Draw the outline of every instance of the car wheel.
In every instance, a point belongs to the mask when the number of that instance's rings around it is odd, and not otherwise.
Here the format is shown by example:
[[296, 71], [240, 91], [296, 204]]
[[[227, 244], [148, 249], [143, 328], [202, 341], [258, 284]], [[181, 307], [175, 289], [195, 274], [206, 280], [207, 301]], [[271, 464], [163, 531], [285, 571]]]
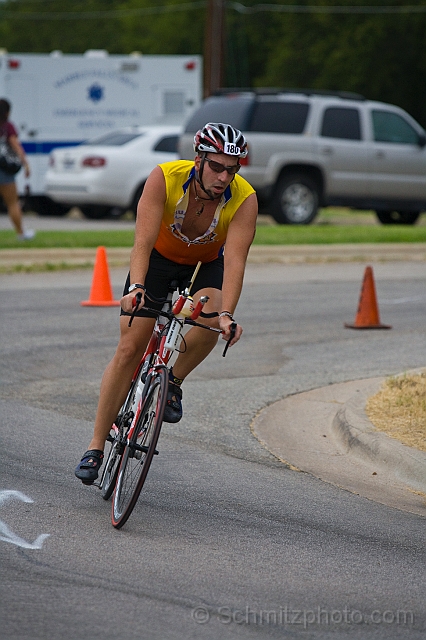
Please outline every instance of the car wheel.
[[23, 211], [32, 211], [43, 217], [62, 217], [66, 215], [70, 209], [70, 206], [60, 204], [52, 200], [46, 196], [24, 196], [21, 200], [21, 204]]
[[414, 211], [385, 211], [377, 210], [376, 215], [379, 221], [383, 224], [402, 224], [411, 225], [415, 224], [418, 219], [420, 215], [420, 212]]
[[84, 216], [89, 219], [102, 219], [108, 216], [110, 211], [110, 207], [106, 206], [94, 205], [88, 205], [86, 206], [81, 206], [80, 209]]
[[143, 184], [138, 187], [136, 191], [130, 208], [133, 212], [136, 219], [137, 213], [137, 207], [144, 188], [144, 184]]
[[272, 205], [272, 215], [278, 224], [308, 224], [312, 222], [318, 213], [319, 196], [317, 184], [308, 176], [301, 174], [294, 174], [282, 177], [277, 186], [275, 196]]

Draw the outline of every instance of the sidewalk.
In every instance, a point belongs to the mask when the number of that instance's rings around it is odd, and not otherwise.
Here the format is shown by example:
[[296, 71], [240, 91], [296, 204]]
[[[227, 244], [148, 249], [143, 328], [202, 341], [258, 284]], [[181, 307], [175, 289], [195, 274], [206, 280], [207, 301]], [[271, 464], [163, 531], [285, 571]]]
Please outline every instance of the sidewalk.
[[[354, 262], [415, 261], [419, 262], [426, 261], [426, 243], [397, 243], [375, 244], [364, 244], [308, 245], [253, 245], [250, 250], [247, 262], [255, 264], [268, 263], [294, 264], [301, 263]], [[88, 268], [94, 265], [96, 248], [88, 249], [84, 248], [74, 249], [58, 248], [38, 249], [27, 246], [21, 248], [0, 250], [0, 271], [13, 270], [19, 267], [33, 268], [38, 267], [47, 268], [45, 266], [66, 268], [66, 266]], [[107, 248], [108, 263], [112, 267], [128, 266], [131, 248]]]
[[290, 396], [263, 409], [252, 423], [252, 432], [271, 453], [295, 470], [306, 472], [349, 491], [389, 506], [426, 516], [426, 453], [404, 445], [376, 430], [365, 413], [366, 400], [378, 391], [385, 378], [374, 378], [337, 384]]

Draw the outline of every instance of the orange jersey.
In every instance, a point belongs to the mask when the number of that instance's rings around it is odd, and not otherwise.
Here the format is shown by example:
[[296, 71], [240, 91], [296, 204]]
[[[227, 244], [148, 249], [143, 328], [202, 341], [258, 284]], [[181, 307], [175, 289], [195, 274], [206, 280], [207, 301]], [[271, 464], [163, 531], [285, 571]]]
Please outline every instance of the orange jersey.
[[181, 231], [189, 200], [189, 186], [195, 174], [195, 169], [193, 161], [178, 160], [159, 165], [164, 174], [166, 186], [166, 198], [164, 213], [158, 238], [155, 244], [155, 249], [164, 257], [180, 264], [195, 264], [199, 261], [203, 262], [210, 262], [223, 253], [229, 225], [239, 207], [254, 190], [245, 179], [237, 175], [221, 196], [212, 221], [206, 232], [201, 236], [190, 241]]

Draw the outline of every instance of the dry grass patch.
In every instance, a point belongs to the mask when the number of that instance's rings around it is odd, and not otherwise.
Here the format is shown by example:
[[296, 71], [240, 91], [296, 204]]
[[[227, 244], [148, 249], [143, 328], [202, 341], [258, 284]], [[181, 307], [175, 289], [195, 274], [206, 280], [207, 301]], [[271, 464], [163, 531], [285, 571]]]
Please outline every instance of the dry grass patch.
[[380, 391], [369, 399], [366, 406], [366, 413], [377, 430], [381, 431], [407, 445], [426, 452], [426, 372], [418, 374], [406, 375], [390, 378], [385, 381]]

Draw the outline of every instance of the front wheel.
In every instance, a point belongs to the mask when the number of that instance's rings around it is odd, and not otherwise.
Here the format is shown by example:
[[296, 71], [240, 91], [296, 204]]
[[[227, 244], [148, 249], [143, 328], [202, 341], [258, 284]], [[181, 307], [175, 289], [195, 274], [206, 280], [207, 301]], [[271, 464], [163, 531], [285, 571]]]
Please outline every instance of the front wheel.
[[272, 215], [278, 224], [290, 224], [297, 225], [308, 224], [312, 222], [318, 213], [319, 199], [319, 191], [318, 186], [313, 179], [306, 175], [300, 174], [293, 174], [282, 177], [278, 182], [272, 206]]
[[420, 215], [420, 212], [414, 211], [390, 211], [377, 210], [376, 215], [379, 221], [383, 224], [402, 224], [411, 225], [415, 224], [418, 219]]
[[112, 508], [112, 525], [118, 529], [122, 527], [128, 519], [136, 503], [147, 476], [154, 454], [161, 428], [167, 399], [168, 383], [168, 373], [166, 367], [160, 367], [152, 376], [140, 414], [134, 427], [133, 433], [125, 448], [122, 458], [114, 493]]
[[133, 378], [131, 386], [126, 399], [120, 410], [115, 422], [115, 428], [111, 429], [110, 434], [107, 441], [111, 443], [104, 467], [100, 483], [102, 496], [106, 501], [110, 498], [114, 490], [120, 466], [122, 455], [125, 449], [126, 439], [128, 432], [135, 414], [141, 391], [143, 387], [142, 375], [143, 362], [141, 362]]
[[114, 490], [118, 474], [122, 454], [124, 450], [124, 446], [121, 433], [118, 433], [114, 435], [111, 432], [112, 443], [104, 466], [104, 470], [101, 483], [101, 494], [104, 500], [108, 500], [111, 496]]

